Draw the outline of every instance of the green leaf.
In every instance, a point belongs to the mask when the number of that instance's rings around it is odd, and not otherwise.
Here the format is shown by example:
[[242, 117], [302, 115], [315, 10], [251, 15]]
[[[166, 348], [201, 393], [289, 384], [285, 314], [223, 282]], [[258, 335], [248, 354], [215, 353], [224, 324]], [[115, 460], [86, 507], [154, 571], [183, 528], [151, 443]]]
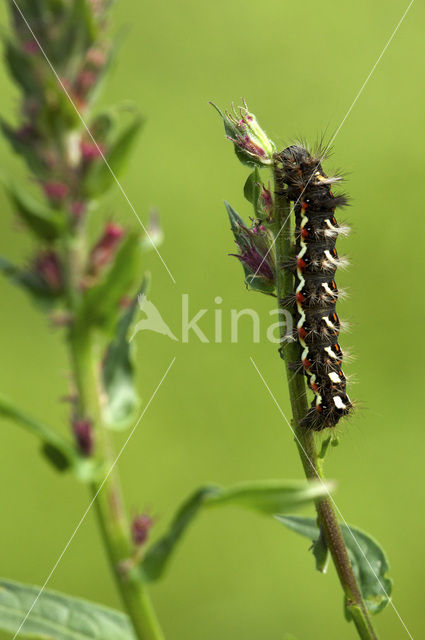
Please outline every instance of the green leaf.
[[250, 174], [244, 186], [244, 196], [253, 206], [255, 218], [261, 215], [261, 210], [258, 203], [259, 201], [261, 190], [261, 178], [260, 173], [258, 167], [255, 167], [254, 171]]
[[136, 409], [140, 405], [140, 400], [134, 385], [134, 357], [135, 343], [129, 341], [129, 332], [138, 307], [138, 296], [146, 293], [149, 283], [149, 278], [145, 277], [141, 288], [137, 296], [118, 322], [115, 337], [108, 347], [103, 367], [103, 380], [107, 398], [107, 402], [104, 408], [105, 425], [112, 429], [119, 429], [126, 428]]
[[236, 241], [238, 240], [240, 235], [241, 227], [246, 227], [245, 222], [227, 201], [224, 201], [225, 206], [228, 214], [231, 225], [231, 230], [233, 231]]
[[148, 549], [141, 564], [141, 574], [143, 579], [147, 581], [153, 581], [161, 578], [179, 541], [180, 541], [187, 528], [198, 514], [205, 501], [206, 497], [210, 494], [213, 494], [218, 490], [213, 487], [204, 487], [195, 492], [180, 508], [172, 521], [168, 531], [161, 539]]
[[135, 640], [131, 624], [127, 616], [115, 610], [83, 600], [51, 591], [45, 590], [40, 595], [40, 588], [26, 585], [0, 578], [0, 628], [12, 634], [16, 633], [29, 610], [34, 605], [32, 610], [19, 633], [19, 637], [46, 640]]
[[81, 322], [95, 324], [108, 330], [114, 327], [119, 315], [119, 303], [125, 296], [133, 294], [136, 280], [140, 281], [142, 249], [139, 233], [130, 233], [124, 240], [118, 250], [113, 263], [101, 282], [90, 289], [85, 293]]
[[222, 506], [229, 504], [240, 506], [270, 515], [286, 512], [294, 508], [310, 503], [318, 497], [325, 495], [332, 485], [328, 484], [325, 489], [322, 483], [316, 482], [307, 483], [303, 481], [264, 480], [264, 481], [241, 483], [227, 489], [217, 489], [215, 495], [209, 495], [205, 505], [209, 507]]
[[243, 264], [245, 273], [245, 283], [248, 289], [254, 290], [268, 295], [275, 295], [275, 284], [270, 282], [266, 280], [260, 275], [254, 276]]
[[39, 93], [40, 89], [37, 76], [34, 65], [34, 57], [30, 54], [26, 53], [21, 46], [16, 45], [13, 41], [3, 36], [5, 56], [7, 66], [12, 77], [15, 81], [25, 92], [35, 96]]
[[33, 147], [21, 139], [13, 127], [7, 123], [4, 119], [0, 117], [0, 127], [4, 136], [7, 140], [15, 153], [23, 157], [31, 171], [32, 171], [40, 177], [48, 175], [48, 170], [45, 163], [37, 152], [33, 148]]
[[[378, 613], [387, 606], [392, 589], [392, 580], [386, 576], [389, 566], [385, 553], [378, 543], [368, 534], [356, 528], [341, 524], [341, 529], [353, 569], [360, 586], [365, 604], [371, 613]], [[315, 519], [292, 516], [277, 516], [276, 519], [294, 531], [313, 540], [317, 540], [320, 534]]]
[[143, 124], [143, 120], [139, 114], [135, 114], [132, 120], [121, 132], [105, 154], [108, 165], [100, 158], [98, 162], [94, 162], [85, 179], [84, 184], [84, 188], [87, 195], [93, 197], [104, 193], [114, 182], [114, 175], [118, 177], [125, 168], [130, 153]]
[[316, 570], [322, 573], [326, 573], [328, 567], [329, 561], [329, 550], [325, 539], [322, 532], [321, 530], [318, 538], [313, 544], [312, 550], [316, 561]]
[[78, 49], [84, 50], [89, 48], [96, 40], [98, 33], [98, 28], [91, 9], [87, 0], [74, 0], [70, 7], [68, 18], [65, 22], [64, 27], [64, 35], [69, 39], [67, 43], [68, 50], [62, 47], [62, 55], [66, 51], [71, 52], [71, 48], [74, 46]]
[[267, 480], [255, 482], [245, 482], [226, 489], [218, 486], [207, 486], [196, 491], [180, 508], [172, 521], [168, 531], [161, 539], [148, 549], [141, 564], [141, 574], [143, 579], [147, 581], [153, 581], [161, 578], [176, 547], [188, 527], [203, 507], [215, 508], [221, 506], [236, 505], [268, 515], [284, 512], [308, 503], [318, 497], [327, 493], [327, 489], [320, 483], [308, 483], [304, 481]]
[[320, 459], [324, 459], [328, 450], [330, 444], [333, 436], [331, 435], [330, 435], [324, 439], [321, 444], [321, 448], [319, 454]]
[[13, 283], [23, 288], [28, 292], [39, 307], [44, 310], [50, 310], [60, 296], [60, 292], [52, 291], [38, 275], [29, 270], [21, 269], [4, 258], [0, 257], [0, 272]]
[[57, 471], [63, 472], [69, 470], [82, 482], [86, 483], [98, 478], [104, 470], [98, 461], [81, 456], [72, 443], [67, 440], [43, 423], [29, 416], [14, 405], [7, 399], [0, 395], [0, 417], [10, 420], [25, 429], [37, 438], [41, 443], [41, 452]]
[[13, 421], [34, 435], [41, 441], [44, 448], [44, 452], [57, 469], [64, 470], [69, 468], [74, 465], [77, 455], [74, 447], [58, 434], [49, 427], [27, 415], [7, 399], [0, 395], [0, 416]]
[[64, 227], [65, 223], [64, 217], [59, 211], [53, 210], [36, 199], [29, 193], [13, 184], [0, 174], [0, 179], [15, 208], [16, 212], [36, 236], [43, 240], [51, 241], [57, 238], [60, 234]]

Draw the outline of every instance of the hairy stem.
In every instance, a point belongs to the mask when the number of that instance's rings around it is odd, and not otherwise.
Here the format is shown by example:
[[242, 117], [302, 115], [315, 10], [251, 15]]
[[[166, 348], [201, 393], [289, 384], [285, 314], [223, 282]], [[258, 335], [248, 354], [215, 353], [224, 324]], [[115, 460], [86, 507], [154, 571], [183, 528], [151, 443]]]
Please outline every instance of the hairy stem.
[[[369, 613], [365, 605], [349, 559], [345, 544], [332, 502], [329, 498], [319, 498], [315, 502], [319, 525], [331, 553], [338, 576], [346, 598], [347, 610], [354, 621], [359, 637], [363, 640], [377, 640], [377, 636], [373, 628]], [[300, 360], [300, 348], [298, 342], [286, 340], [285, 327], [281, 326], [282, 353], [286, 364], [286, 369], [296, 442], [305, 474], [308, 479], [324, 479], [321, 462], [318, 453], [314, 433], [301, 426], [300, 422], [309, 409], [304, 378], [301, 373], [296, 373], [290, 369], [290, 364]], [[291, 237], [291, 227], [290, 204], [281, 189], [278, 177], [278, 168], [274, 168], [274, 212], [273, 217], [275, 241], [277, 295], [279, 310], [285, 311], [281, 302], [293, 293], [294, 279], [290, 270], [282, 268], [294, 255], [294, 247]]]
[[[119, 480], [115, 469], [101, 487], [102, 478], [92, 483], [92, 493], [95, 498], [95, 507], [102, 536], [109, 561], [120, 595], [131, 620], [136, 635], [139, 640], [163, 640], [163, 635], [145, 587], [136, 573], [128, 570], [129, 559], [133, 556], [133, 545], [124, 507]], [[100, 407], [99, 366], [93, 355], [93, 336], [91, 330], [78, 320], [78, 296], [75, 289], [75, 275], [79, 262], [75, 248], [82, 245], [71, 240], [65, 248], [67, 274], [68, 306], [74, 319], [71, 323], [68, 336], [68, 344], [72, 369], [78, 398], [76, 405], [78, 416], [83, 419], [91, 419], [96, 437], [95, 455], [102, 467], [104, 474], [108, 473], [113, 463], [112, 447], [108, 433], [102, 424]]]

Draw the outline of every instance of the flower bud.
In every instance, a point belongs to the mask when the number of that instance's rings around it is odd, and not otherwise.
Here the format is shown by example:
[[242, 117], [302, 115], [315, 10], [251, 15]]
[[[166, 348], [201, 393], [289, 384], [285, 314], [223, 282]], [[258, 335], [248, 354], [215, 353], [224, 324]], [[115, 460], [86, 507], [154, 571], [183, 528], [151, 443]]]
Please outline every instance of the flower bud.
[[243, 267], [245, 275], [245, 284], [250, 288], [268, 294], [274, 294], [275, 286], [273, 236], [266, 223], [263, 224], [260, 220], [255, 219], [251, 228], [246, 227], [243, 220], [231, 206], [229, 203], [225, 203], [231, 224], [231, 228], [237, 245], [239, 249], [239, 254], [230, 254], [239, 259]]
[[132, 537], [133, 541], [136, 546], [141, 546], [145, 544], [148, 538], [149, 532], [153, 525], [153, 519], [149, 515], [145, 514], [140, 514], [134, 518], [132, 524], [131, 528], [132, 532]]
[[124, 229], [119, 225], [115, 223], [108, 223], [105, 228], [101, 237], [91, 252], [89, 260], [89, 266], [91, 274], [96, 274], [111, 261], [121, 240], [124, 235]]
[[94, 445], [92, 424], [91, 420], [87, 419], [80, 419], [74, 418], [72, 422], [72, 427], [77, 446], [81, 454], [87, 457], [91, 456], [93, 452]]
[[27, 53], [31, 55], [36, 53], [39, 51], [39, 47], [37, 43], [34, 39], [32, 39], [22, 44], [24, 45], [23, 46], [23, 50]]
[[271, 165], [276, 148], [274, 144], [260, 126], [253, 114], [249, 112], [244, 100], [243, 105], [237, 109], [233, 106], [233, 113], [226, 111], [223, 113], [215, 104], [211, 103], [221, 116], [223, 120], [227, 138], [233, 142], [236, 154], [242, 163], [252, 165]]
[[81, 152], [82, 157], [85, 162], [90, 162], [90, 161], [99, 157], [104, 153], [104, 148], [100, 145], [94, 143], [90, 141], [82, 141], [80, 146]]
[[270, 220], [271, 215], [273, 210], [273, 199], [270, 188], [270, 183], [267, 189], [263, 183], [261, 188], [260, 197], [260, 204], [262, 209], [268, 220]]
[[46, 195], [49, 199], [55, 202], [59, 203], [66, 199], [69, 193], [69, 187], [65, 184], [61, 182], [57, 181], [51, 181], [43, 184], [43, 188]]
[[86, 210], [86, 206], [87, 206], [85, 202], [80, 200], [76, 200], [71, 203], [70, 207], [70, 211], [73, 217], [76, 221], [80, 220], [84, 214]]
[[267, 244], [267, 233], [265, 228], [261, 225], [254, 226], [250, 229], [240, 225], [239, 237], [236, 241], [240, 250], [240, 254], [230, 254], [241, 261], [248, 276], [259, 278], [265, 281], [266, 284], [274, 285], [274, 273], [271, 258]]
[[62, 268], [58, 257], [55, 251], [51, 250], [47, 250], [39, 253], [35, 258], [33, 268], [36, 274], [39, 276], [50, 291], [54, 293], [58, 293], [62, 290], [63, 282]]

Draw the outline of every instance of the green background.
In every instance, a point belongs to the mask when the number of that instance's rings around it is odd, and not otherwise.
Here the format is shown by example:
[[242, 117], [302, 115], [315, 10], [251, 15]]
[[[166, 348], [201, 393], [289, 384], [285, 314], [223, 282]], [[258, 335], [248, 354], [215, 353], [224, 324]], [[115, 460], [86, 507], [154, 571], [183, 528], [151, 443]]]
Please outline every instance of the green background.
[[[252, 355], [286, 414], [290, 415], [282, 363], [264, 335], [274, 300], [244, 289], [241, 267], [226, 255], [234, 249], [222, 199], [228, 199], [243, 216], [250, 212], [241, 190], [248, 171], [236, 160], [209, 99], [225, 107], [242, 96], [281, 149], [300, 135], [314, 142], [324, 132], [328, 140], [336, 130], [408, 4], [404, 1], [302, 2], [235, 0], [160, 2], [118, 1], [113, 12], [113, 30], [127, 33], [101, 103], [133, 99], [147, 117], [147, 124], [122, 182], [128, 196], [144, 220], [151, 205], [159, 208], [166, 237], [161, 252], [178, 283], [174, 284], [154, 253], [145, 258], [153, 277], [151, 298], [175, 333], [181, 333], [181, 293], [189, 293], [191, 310], [210, 309], [199, 325], [212, 338], [214, 297], [223, 297], [224, 344], [201, 344], [194, 334], [186, 345], [146, 331], [137, 337], [141, 393], [146, 403], [174, 355], [177, 361], [121, 458], [120, 467], [130, 510], [150, 508], [156, 519], [155, 535], [163, 531], [177, 503], [206, 480], [226, 484], [242, 480], [276, 477], [300, 478], [302, 473], [290, 432], [248, 358]], [[422, 210], [424, 175], [424, 5], [415, 3], [334, 142], [334, 153], [324, 168], [342, 168], [353, 205], [346, 212], [354, 231], [339, 249], [350, 256], [352, 266], [337, 279], [350, 293], [339, 312], [352, 323], [351, 335], [341, 338], [357, 358], [346, 369], [353, 377], [352, 396], [359, 399], [357, 414], [340, 428], [341, 444], [328, 455], [327, 474], [339, 482], [335, 498], [347, 521], [374, 534], [389, 555], [394, 581], [394, 603], [413, 637], [419, 638], [425, 629], [422, 605], [424, 517], [421, 511], [424, 434], [422, 400], [424, 335], [423, 258], [424, 218]], [[228, 508], [203, 514], [181, 545], [165, 580], [153, 588], [153, 596], [168, 640], [284, 639], [289, 632], [299, 640], [337, 640], [357, 637], [343, 619], [341, 593], [333, 567], [325, 577], [315, 572], [308, 542], [263, 516]], [[7, 578], [42, 584], [89, 502], [86, 488], [67, 476], [59, 476], [42, 462], [33, 439], [8, 423], [2, 423], [0, 457], [1, 515], [1, 573]], [[67, 392], [67, 362], [60, 332], [53, 332], [22, 293], [1, 280], [0, 389], [27, 410], [65, 431], [69, 408], [58, 400]], [[90, 513], [49, 583], [52, 588], [118, 607], [119, 603], [100, 544], [94, 515]], [[2, 213], [1, 253], [12, 259], [27, 260], [32, 247], [15, 222], [4, 193], [0, 193]], [[238, 344], [230, 344], [229, 312], [248, 307], [259, 310], [264, 328], [260, 344], [253, 344], [249, 319], [245, 319]], [[409, 637], [391, 607], [375, 618], [382, 638], [396, 640]], [[129, 226], [138, 224], [117, 188], [106, 201], [104, 211]], [[2, 113], [12, 118], [18, 95], [1, 66]], [[1, 141], [1, 168], [24, 177], [27, 172]], [[3, 5], [0, 21], [7, 22]]]

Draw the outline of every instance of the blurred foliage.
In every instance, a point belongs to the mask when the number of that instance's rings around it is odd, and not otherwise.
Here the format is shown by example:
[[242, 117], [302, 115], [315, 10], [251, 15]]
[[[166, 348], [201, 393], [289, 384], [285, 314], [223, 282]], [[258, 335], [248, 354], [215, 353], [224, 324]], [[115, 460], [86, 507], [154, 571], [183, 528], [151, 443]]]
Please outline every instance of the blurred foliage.
[[[253, 344], [250, 318], [241, 319], [238, 345], [230, 343], [229, 309], [259, 308], [262, 325], [269, 322], [270, 299], [242, 289], [239, 268], [227, 254], [234, 251], [222, 202], [224, 196], [246, 218], [241, 187], [247, 169], [231, 164], [231, 147], [208, 101], [224, 104], [245, 97], [280, 150], [300, 134], [313, 142], [323, 134], [330, 140], [406, 7], [401, 2], [292, 3], [270, 0], [260, 10], [254, 2], [220, 1], [211, 5], [185, 0], [177, 6], [119, 1], [114, 6], [114, 24], [128, 26], [128, 36], [99, 107], [130, 96], [149, 116], [142, 143], [121, 184], [139, 212], [156, 203], [160, 209], [167, 240], [160, 252], [178, 280], [175, 287], [154, 252], [146, 257], [146, 268], [153, 273], [152, 299], [173, 331], [179, 336], [182, 292], [190, 292], [190, 310], [209, 309], [200, 324], [210, 339], [214, 336], [214, 309], [223, 310], [223, 345], [203, 345], [193, 336], [187, 345], [145, 332], [137, 336], [138, 356], [150, 365], [138, 378], [144, 397], [149, 397], [175, 353], [176, 364], [126, 450], [120, 464], [129, 505], [150, 506], [156, 519], [153, 536], [161, 537], [181, 496], [213, 479], [226, 487], [244, 477], [302, 477], [291, 434], [249, 364], [248, 353], [253, 355], [287, 415], [289, 407], [281, 364], [262, 330], [260, 344]], [[425, 631], [421, 600], [416, 595], [422, 584], [421, 554], [425, 520], [419, 508], [423, 433], [418, 407], [418, 359], [424, 351], [422, 277], [422, 255], [408, 244], [408, 224], [419, 238], [425, 233], [424, 219], [419, 213], [423, 175], [423, 88], [422, 78], [424, 6], [415, 3], [338, 135], [324, 170], [341, 167], [347, 173], [344, 187], [353, 199], [346, 215], [355, 231], [343, 244], [353, 266], [340, 277], [338, 285], [349, 289], [350, 297], [340, 305], [352, 323], [352, 334], [343, 341], [357, 357], [348, 368], [358, 381], [354, 395], [361, 400], [355, 417], [339, 431], [340, 446], [327, 452], [328, 476], [338, 478], [337, 502], [347, 520], [366, 525], [388, 551], [396, 584], [393, 601], [414, 638]], [[281, 640], [288, 629], [298, 640], [355, 638], [355, 633], [334, 610], [341, 594], [332, 568], [326, 577], [312, 571], [309, 540], [289, 535], [244, 511], [229, 509], [226, 515], [212, 511], [189, 532], [168, 576], [153, 592], [168, 638], [206, 640], [239, 638]], [[3, 573], [28, 583], [41, 584], [81, 516], [86, 493], [64, 474], [59, 481], [34, 455], [33, 443], [18, 430], [2, 425], [1, 481], [13, 489], [13, 500], [2, 500]], [[17, 290], [2, 282], [2, 390], [34, 415], [43, 415], [50, 425], [63, 425], [65, 410], [56, 402], [67, 390], [67, 381], [59, 373], [66, 364], [62, 347]], [[52, 580], [52, 588], [120, 608], [93, 522], [89, 518], [73, 541]], [[0, 194], [4, 212], [0, 252], [19, 265], [29, 249], [11, 223], [11, 204]], [[109, 190], [108, 208], [123, 225], [133, 224], [133, 215], [118, 189]], [[406, 633], [389, 606], [378, 618], [382, 637], [396, 640]], [[17, 93], [1, 68], [4, 121], [13, 122]], [[27, 167], [15, 160], [5, 142], [0, 143], [3, 164], [16, 179], [27, 175]], [[92, 235], [98, 232], [99, 220], [94, 210]], [[3, 24], [7, 20], [4, 6], [0, 9]], [[303, 614], [308, 600], [310, 615]]]

